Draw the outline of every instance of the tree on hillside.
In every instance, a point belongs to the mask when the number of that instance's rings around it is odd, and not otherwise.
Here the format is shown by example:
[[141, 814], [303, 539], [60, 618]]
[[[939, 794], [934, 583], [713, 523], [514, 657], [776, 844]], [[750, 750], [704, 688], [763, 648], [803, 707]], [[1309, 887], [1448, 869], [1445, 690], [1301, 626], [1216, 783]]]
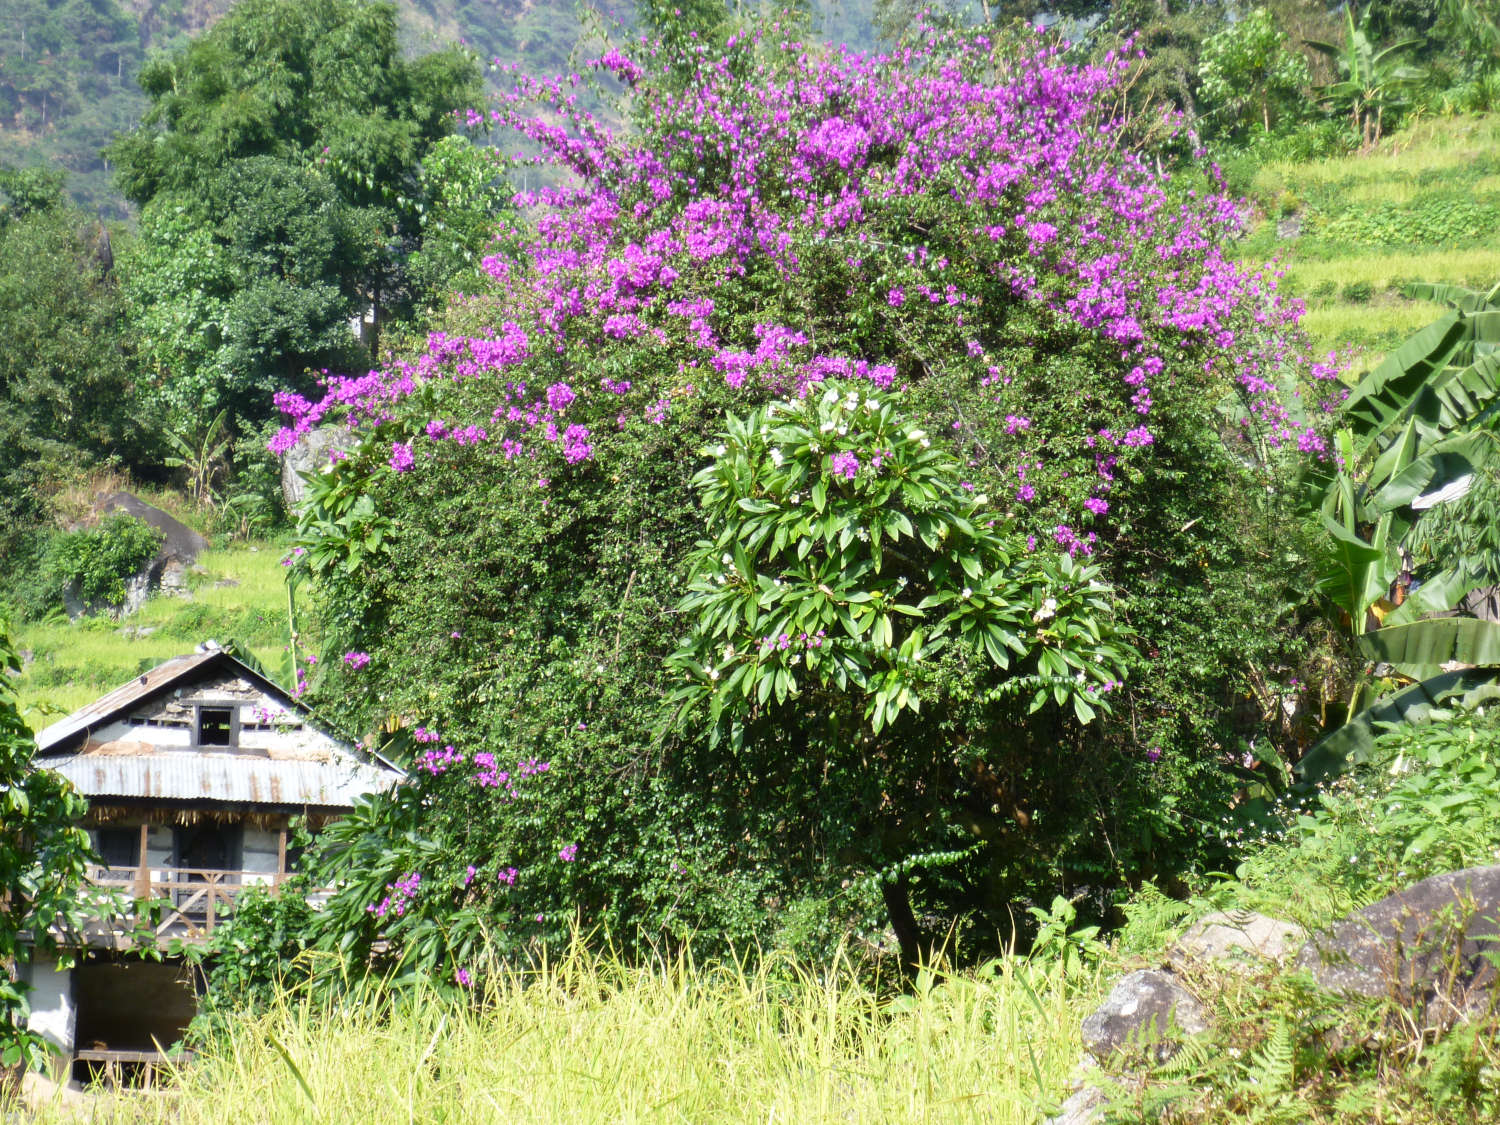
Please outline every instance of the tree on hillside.
[[453, 129], [454, 111], [478, 99], [478, 68], [472, 56], [455, 48], [408, 61], [399, 52], [395, 7], [387, 3], [341, 0], [310, 5], [288, 0], [243, 0], [211, 30], [170, 55], [150, 59], [140, 76], [150, 104], [141, 126], [109, 146], [122, 192], [143, 210], [140, 251], [125, 270], [134, 320], [158, 394], [178, 426], [230, 406], [242, 415], [263, 418], [271, 389], [302, 385], [303, 370], [354, 363], [349, 318], [373, 309], [375, 326], [408, 298], [404, 260], [420, 235], [419, 164], [431, 145]]
[[1301, 54], [1292, 49], [1287, 36], [1266, 8], [1258, 8], [1212, 35], [1203, 46], [1199, 69], [1206, 109], [1216, 132], [1232, 135], [1239, 133], [1251, 122], [1258, 122], [1265, 133], [1272, 132], [1273, 117], [1278, 124], [1297, 115], [1303, 107], [1303, 92], [1311, 80], [1309, 69]]
[[1224, 253], [1240, 209], [1194, 176], [1171, 177], [1121, 142], [1128, 59], [1077, 65], [1036, 41], [936, 30], [900, 54], [871, 59], [794, 43], [780, 28], [690, 47], [686, 60], [610, 51], [592, 64], [619, 77], [639, 129], [621, 136], [575, 107], [571, 82], [523, 78], [495, 112], [576, 181], [522, 201], [511, 248], [485, 260], [489, 288], [456, 305], [420, 351], [369, 375], [330, 378], [321, 401], [284, 396], [279, 451], [314, 424], [344, 416], [368, 438], [313, 483], [291, 566], [320, 606], [327, 645], [310, 677], [313, 696], [353, 727], [393, 729], [411, 779], [332, 832], [324, 875], [346, 887], [319, 917], [331, 948], [455, 974], [487, 939], [509, 952], [564, 938], [577, 915], [622, 940], [772, 941], [810, 951], [851, 931], [871, 941], [938, 916], [978, 944], [1010, 931], [1010, 906], [1062, 892], [1103, 900], [1131, 880], [1214, 847], [1201, 825], [1221, 815], [1244, 770], [1232, 707], [1252, 665], [1265, 672], [1289, 659], [1254, 607], [1297, 566], [1279, 532], [1275, 466], [1322, 448], [1319, 380], [1304, 382], [1293, 307]]
[[0, 336], [6, 343], [0, 358], [0, 549], [10, 544], [10, 536], [33, 515], [37, 499], [32, 487], [45, 477], [117, 456], [131, 463], [143, 453], [144, 440], [137, 400], [132, 393], [131, 357], [125, 345], [122, 301], [106, 255], [107, 235], [97, 221], [84, 216], [63, 199], [61, 173], [32, 169], [0, 172]]

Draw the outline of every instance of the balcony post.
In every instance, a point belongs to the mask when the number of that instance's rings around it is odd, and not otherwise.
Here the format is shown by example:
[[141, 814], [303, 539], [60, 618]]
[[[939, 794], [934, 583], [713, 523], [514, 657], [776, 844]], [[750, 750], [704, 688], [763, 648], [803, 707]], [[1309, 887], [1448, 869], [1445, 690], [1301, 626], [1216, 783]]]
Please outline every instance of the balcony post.
[[138, 852], [138, 863], [136, 879], [135, 897], [142, 901], [149, 901], [150, 895], [150, 874], [148, 862], [148, 849], [149, 825], [144, 821], [140, 826]]

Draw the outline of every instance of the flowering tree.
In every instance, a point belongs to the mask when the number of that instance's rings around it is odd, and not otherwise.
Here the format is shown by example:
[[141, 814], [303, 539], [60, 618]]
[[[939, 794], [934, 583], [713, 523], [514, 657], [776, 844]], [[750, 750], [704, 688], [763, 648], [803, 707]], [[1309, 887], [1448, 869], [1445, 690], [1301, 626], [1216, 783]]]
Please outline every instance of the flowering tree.
[[[315, 676], [311, 690], [354, 719], [442, 725], [456, 755], [549, 760], [552, 769], [526, 819], [469, 785], [444, 797], [421, 770], [404, 800], [429, 810], [411, 823], [426, 850], [408, 909], [441, 917], [459, 901], [501, 903], [510, 939], [546, 938], [573, 905], [620, 931], [758, 933], [810, 902], [860, 909], [861, 876], [922, 875], [926, 903], [1003, 912], [1004, 895], [1035, 882], [1120, 878], [1099, 858], [1129, 846], [1148, 858], [1181, 827], [1173, 808], [1215, 799], [1232, 780], [1219, 765], [1225, 669], [1275, 643], [1248, 634], [1241, 573], [1256, 533], [1245, 494], [1266, 491], [1276, 459], [1317, 453], [1321, 368], [1307, 368], [1273, 279], [1234, 265], [1222, 249], [1240, 211], [1195, 172], [1167, 175], [1120, 145], [1119, 65], [1073, 67], [1044, 45], [938, 33], [896, 55], [870, 58], [795, 44], [774, 27], [667, 58], [611, 51], [591, 65], [618, 89], [631, 130], [620, 136], [577, 106], [574, 79], [518, 82], [487, 118], [559, 171], [560, 185], [517, 196], [517, 220], [485, 265], [493, 290], [458, 302], [418, 356], [360, 377], [329, 379], [322, 401], [282, 395], [289, 422], [273, 449], [332, 416], [364, 430], [366, 443], [323, 475], [320, 492], [391, 522], [377, 544], [314, 516], [297, 557], [336, 616], [332, 644], [369, 655], [368, 666]], [[715, 745], [706, 723], [662, 733], [662, 697], [745, 688], [781, 717]], [[813, 726], [837, 710], [886, 740], [882, 768], [798, 748], [833, 744]], [[398, 833], [361, 879], [368, 906], [419, 866]], [[804, 689], [827, 697], [850, 682], [858, 705], [797, 711]], [[1134, 686], [1110, 695], [1121, 721], [1080, 726], [1122, 672]], [[947, 638], [928, 682], [902, 662]], [[990, 691], [1006, 659], [1024, 684], [1053, 693]], [[1052, 614], [1077, 635], [1041, 644]], [[792, 440], [815, 421], [841, 441]], [[700, 478], [695, 449], [726, 446]], [[1134, 629], [1135, 653], [1108, 642], [1116, 628]], [[556, 864], [556, 848], [576, 839], [578, 863]], [[894, 500], [890, 482], [912, 477], [918, 492]], [[918, 701], [949, 701], [908, 727]]]

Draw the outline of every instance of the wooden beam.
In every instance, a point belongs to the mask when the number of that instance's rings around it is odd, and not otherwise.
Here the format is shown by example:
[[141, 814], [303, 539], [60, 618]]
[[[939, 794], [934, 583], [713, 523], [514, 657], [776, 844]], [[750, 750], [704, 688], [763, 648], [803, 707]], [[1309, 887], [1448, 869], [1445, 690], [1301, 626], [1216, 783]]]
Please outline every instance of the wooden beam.
[[135, 896], [138, 900], [148, 900], [150, 896], [150, 875], [148, 857], [149, 825], [143, 821], [140, 827], [139, 834], [138, 861]]

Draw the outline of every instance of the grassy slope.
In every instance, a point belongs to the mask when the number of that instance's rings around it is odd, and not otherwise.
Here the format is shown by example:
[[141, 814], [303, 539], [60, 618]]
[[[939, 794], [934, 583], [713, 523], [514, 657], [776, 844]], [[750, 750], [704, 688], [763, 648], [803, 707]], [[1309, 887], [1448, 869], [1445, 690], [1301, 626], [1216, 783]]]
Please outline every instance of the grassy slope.
[[[1243, 243], [1242, 252], [1246, 258], [1276, 261], [1286, 272], [1285, 289], [1308, 302], [1305, 326], [1321, 351], [1336, 351], [1351, 358], [1354, 375], [1368, 370], [1387, 350], [1440, 314], [1438, 307], [1404, 298], [1396, 289], [1403, 281], [1446, 281], [1484, 287], [1500, 281], [1500, 116], [1422, 122], [1384, 142], [1376, 153], [1300, 164], [1269, 164], [1257, 172], [1250, 193], [1267, 216]], [[1278, 238], [1278, 223], [1293, 219], [1302, 233], [1292, 240]], [[1355, 288], [1365, 282], [1373, 290], [1366, 300]]]
[[1011, 960], [886, 1003], [846, 972], [794, 973], [773, 959], [754, 969], [708, 968], [680, 960], [633, 969], [584, 953], [536, 972], [509, 972], [485, 979], [482, 1008], [419, 992], [391, 1014], [355, 1004], [321, 1006], [288, 998], [281, 1010], [235, 1024], [227, 1041], [182, 1073], [177, 1091], [104, 1103], [95, 1119], [187, 1125], [250, 1121], [273, 1125], [313, 1121], [555, 1123], [707, 1122], [752, 1125], [1035, 1122], [1041, 1102], [1063, 1088], [1080, 1052], [1079, 1021], [1100, 998], [1099, 972]]
[[286, 571], [278, 564], [283, 552], [276, 545], [251, 543], [207, 552], [199, 558], [206, 573], [197, 576], [192, 599], [153, 597], [139, 613], [118, 622], [103, 617], [70, 622], [63, 618], [17, 626], [14, 639], [26, 663], [17, 686], [24, 717], [39, 730], [135, 675], [171, 657], [189, 652], [202, 640], [239, 641], [246, 644], [272, 677], [285, 680], [287, 620]]

